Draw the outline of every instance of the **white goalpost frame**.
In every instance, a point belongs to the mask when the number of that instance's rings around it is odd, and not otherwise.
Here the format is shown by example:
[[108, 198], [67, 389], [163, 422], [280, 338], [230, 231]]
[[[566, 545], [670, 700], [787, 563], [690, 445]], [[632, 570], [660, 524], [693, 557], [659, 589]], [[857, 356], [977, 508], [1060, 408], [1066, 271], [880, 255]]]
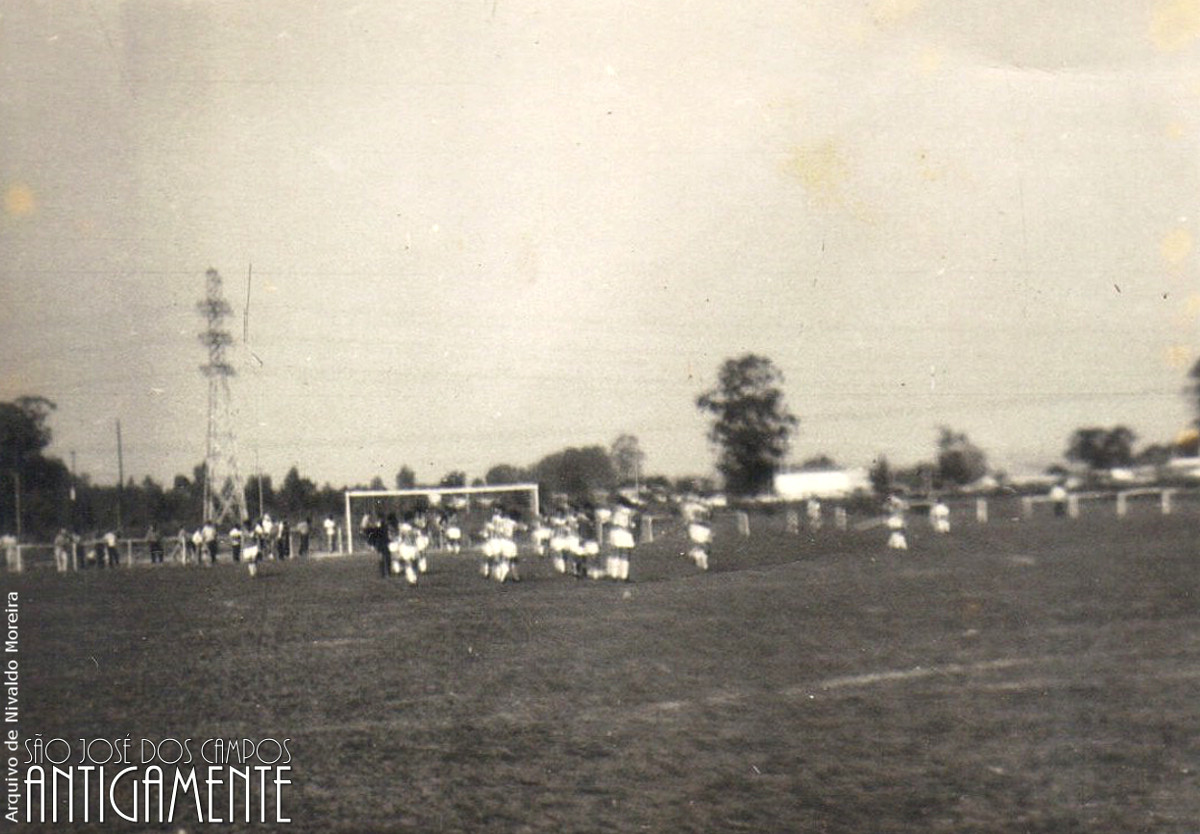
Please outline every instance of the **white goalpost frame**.
[[437, 487], [373, 490], [346, 490], [345, 495], [345, 510], [346, 534], [344, 538], [344, 553], [348, 555], [353, 552], [353, 534], [354, 528], [351, 502], [352, 498], [392, 498], [422, 496], [440, 496], [466, 495], [509, 492], [530, 492], [532, 500], [532, 511], [535, 516], [540, 514], [539, 497], [539, 486], [535, 483], [519, 483], [502, 485], [475, 487]]

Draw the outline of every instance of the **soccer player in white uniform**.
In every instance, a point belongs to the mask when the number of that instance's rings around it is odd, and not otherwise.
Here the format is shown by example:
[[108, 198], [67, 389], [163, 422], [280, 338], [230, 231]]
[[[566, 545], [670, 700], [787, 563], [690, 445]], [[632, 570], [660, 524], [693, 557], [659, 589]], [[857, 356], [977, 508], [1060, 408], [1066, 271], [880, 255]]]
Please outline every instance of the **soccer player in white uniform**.
[[593, 563], [589, 563], [589, 576], [593, 578], [602, 578], [609, 575], [607, 556], [601, 561], [599, 552], [605, 550], [603, 546], [606, 542], [613, 511], [607, 507], [599, 507], [594, 510], [595, 530], [593, 537], [600, 548]]
[[416, 530], [411, 524], [405, 522], [399, 525], [394, 550], [389, 543], [389, 551], [393, 553], [392, 566], [393, 573], [403, 573], [409, 585], [415, 586], [418, 581], [418, 572], [416, 564], [418, 557], [418, 550], [416, 542]]
[[578, 533], [578, 545], [575, 552], [575, 562], [574, 567], [576, 576], [597, 579], [603, 578], [606, 574], [605, 570], [599, 559], [600, 551], [598, 533], [600, 513], [595, 517], [585, 510], [576, 515], [576, 521]]
[[579, 547], [578, 536], [574, 529], [574, 520], [565, 512], [560, 510], [551, 519], [552, 531], [549, 543], [553, 566], [558, 573], [566, 573], [568, 560], [574, 559], [574, 555]]
[[103, 537], [105, 547], [105, 551], [109, 567], [116, 567], [120, 565], [120, 557], [118, 535], [114, 530], [108, 530]]
[[413, 542], [416, 549], [415, 565], [418, 573], [423, 575], [428, 569], [428, 564], [426, 553], [430, 545], [429, 528], [429, 519], [424, 513], [417, 513], [410, 521], [413, 528]]
[[203, 528], [198, 528], [192, 533], [191, 540], [192, 547], [190, 552], [195, 555], [197, 565], [203, 565], [204, 539]]
[[519, 560], [519, 549], [515, 539], [518, 523], [511, 515], [502, 514], [498, 523], [499, 551], [502, 567], [502, 573], [501, 582], [511, 577], [514, 582], [520, 582], [520, 577], [518, 568]]
[[634, 516], [632, 509], [622, 505], [612, 511], [610, 521], [609, 542], [611, 549], [608, 559], [607, 572], [609, 577], [618, 581], [629, 582], [630, 557], [635, 546], [635, 541], [633, 532]]
[[56, 567], [58, 572], [63, 573], [67, 572], [69, 564], [69, 549], [71, 546], [70, 536], [65, 528], [60, 528], [54, 540], [54, 555]]
[[417, 551], [417, 558], [416, 563], [418, 572], [422, 574], [426, 573], [428, 569], [428, 563], [426, 553], [429, 547], [430, 541], [429, 537], [424, 531], [418, 530], [415, 539], [415, 544]]
[[552, 534], [550, 529], [545, 523], [543, 518], [539, 515], [536, 519], [530, 535], [536, 554], [540, 557], [546, 556], [550, 539]]
[[712, 539], [712, 532], [709, 520], [709, 511], [706, 506], [698, 502], [690, 502], [684, 505], [683, 512], [685, 517], [690, 545], [689, 555], [698, 568], [706, 572], [709, 567], [709, 557]]
[[243, 533], [239, 524], [234, 523], [228, 534], [229, 542], [230, 540], [231, 556], [232, 560], [236, 563], [241, 562], [242, 542]]
[[446, 545], [448, 550], [452, 553], [456, 554], [461, 552], [462, 540], [462, 530], [455, 515], [451, 515], [447, 520], [445, 530]]
[[942, 534], [946, 534], [950, 532], [950, 511], [945, 502], [939, 499], [934, 503], [930, 509], [930, 517], [932, 526], [935, 532]]
[[496, 517], [494, 513], [485, 524], [482, 531], [483, 540], [482, 551], [481, 574], [486, 578], [492, 578], [498, 563], [499, 547], [495, 526]]
[[1068, 502], [1068, 493], [1065, 487], [1062, 483], [1054, 484], [1049, 493], [1050, 500], [1053, 501], [1055, 517], [1061, 517], [1067, 516]]
[[516, 570], [517, 549], [513, 538], [517, 524], [497, 509], [485, 527], [484, 555], [487, 561], [483, 573], [499, 582], [505, 582], [511, 575], [516, 581], [520, 578]]
[[[218, 540], [218, 535], [216, 527], [213, 522], [209, 521], [204, 523], [201, 529], [205, 554], [209, 557], [209, 564], [216, 564], [217, 560]], [[203, 560], [203, 553], [200, 560]]]
[[275, 545], [278, 534], [278, 525], [274, 522], [269, 514], [264, 514], [262, 521], [263, 540], [260, 547], [260, 557], [270, 560], [274, 560], [275, 556]]
[[246, 549], [246, 558], [255, 562], [259, 562], [266, 558], [267, 554], [267, 532], [264, 526], [264, 519], [260, 518], [253, 528], [253, 534], [255, 541], [254, 545]]
[[326, 540], [326, 550], [331, 553], [333, 552], [337, 525], [332, 516], [327, 515], [324, 520], [323, 524]]
[[891, 549], [904, 550], [908, 549], [906, 534], [906, 524], [902, 510], [898, 509], [894, 509], [887, 520], [886, 525], [890, 532], [887, 546]]

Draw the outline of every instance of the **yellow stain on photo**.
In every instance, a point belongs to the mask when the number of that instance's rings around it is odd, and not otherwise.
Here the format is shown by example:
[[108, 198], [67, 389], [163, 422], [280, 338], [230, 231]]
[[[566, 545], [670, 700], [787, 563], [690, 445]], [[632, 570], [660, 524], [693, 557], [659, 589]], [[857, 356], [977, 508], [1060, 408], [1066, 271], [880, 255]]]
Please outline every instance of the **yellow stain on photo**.
[[1183, 264], [1190, 254], [1193, 248], [1193, 238], [1190, 232], [1182, 227], [1178, 227], [1165, 234], [1160, 242], [1160, 253], [1164, 261], [1169, 267], [1176, 268]]
[[1174, 52], [1179, 51], [1193, 44], [1200, 35], [1200, 0], [1157, 0], [1152, 7], [1149, 28], [1149, 37], [1156, 48], [1164, 52]]
[[32, 189], [27, 185], [20, 183], [14, 183], [6, 188], [4, 192], [4, 210], [6, 215], [12, 217], [24, 217], [32, 214], [36, 208], [36, 200]]

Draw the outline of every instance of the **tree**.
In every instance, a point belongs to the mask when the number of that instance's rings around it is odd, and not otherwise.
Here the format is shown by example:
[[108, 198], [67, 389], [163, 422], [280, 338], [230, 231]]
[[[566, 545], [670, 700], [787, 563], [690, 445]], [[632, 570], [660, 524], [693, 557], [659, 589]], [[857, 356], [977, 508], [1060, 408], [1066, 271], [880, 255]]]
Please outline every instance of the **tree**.
[[876, 494], [882, 496], [891, 494], [893, 484], [892, 471], [888, 460], [885, 455], [880, 455], [875, 461], [869, 472], [869, 479]]
[[709, 495], [716, 492], [716, 485], [712, 478], [700, 476], [684, 476], [676, 479], [673, 484], [673, 488], [677, 493], [682, 494]]
[[55, 403], [41, 396], [23, 396], [12, 402], [0, 403], [0, 468], [12, 470], [20, 468], [24, 460], [41, 454], [51, 441], [52, 433], [47, 423], [48, 417], [56, 408]]
[[[246, 478], [245, 495], [247, 511], [254, 515], [262, 513], [271, 513], [276, 501], [276, 497], [271, 476], [267, 475], [256, 474]], [[176, 476], [177, 485], [182, 476]], [[261, 511], [260, 508], [260, 488], [261, 490]], [[186, 478], [182, 479], [186, 482]]]
[[1174, 457], [1176, 447], [1171, 444], [1153, 443], [1140, 450], [1133, 458], [1134, 464], [1152, 466], [1164, 466]]
[[638, 438], [632, 434], [622, 433], [611, 445], [609, 454], [619, 482], [623, 484], [636, 484], [640, 482], [642, 466], [646, 457], [640, 446]]
[[1092, 469], [1108, 469], [1130, 465], [1133, 457], [1132, 448], [1137, 435], [1127, 427], [1119, 425], [1111, 429], [1100, 427], [1090, 427], [1077, 429], [1070, 438], [1069, 445], [1064, 455], [1068, 460], [1085, 463]]
[[69, 472], [59, 459], [44, 457], [43, 452], [53, 438], [47, 420], [56, 407], [53, 402], [41, 396], [22, 396], [11, 402], [0, 403], [0, 521], [0, 532], [15, 533], [19, 530], [25, 537], [42, 538], [52, 535], [55, 527], [69, 522], [68, 493], [70, 482]]
[[404, 465], [395, 476], [396, 489], [410, 489], [416, 487], [416, 478], [415, 473], [409, 466]]
[[646, 476], [643, 479], [643, 486], [650, 489], [660, 491], [664, 493], [670, 492], [672, 488], [672, 482], [667, 476], [659, 474]]
[[[68, 468], [60, 459], [34, 454], [23, 460], [20, 469], [22, 532], [25, 536], [44, 540], [52, 536], [55, 528], [71, 522], [69, 500], [70, 474]], [[16, 500], [13, 490], [15, 484], [0, 476], [5, 503]]]
[[595, 492], [613, 489], [617, 482], [616, 473], [607, 451], [599, 445], [581, 448], [570, 448], [543, 458], [533, 467], [532, 475], [548, 494], [562, 493], [579, 498], [586, 498]]
[[458, 470], [450, 472], [443, 476], [438, 485], [444, 488], [458, 488], [465, 487], [467, 482], [467, 477], [465, 472]]
[[317, 491], [315, 483], [309, 479], [301, 477], [297, 467], [293, 466], [287, 472], [279, 490], [278, 497], [281, 513], [290, 516], [311, 514]]
[[937, 464], [930, 461], [921, 461], [911, 466], [892, 470], [891, 479], [893, 486], [901, 486], [907, 491], [919, 493], [930, 493], [935, 487], [935, 481], [937, 473]]
[[522, 468], [507, 464], [500, 464], [490, 467], [484, 478], [484, 482], [490, 486], [513, 484], [528, 482], [531, 478], [529, 472]]
[[937, 470], [940, 481], [944, 484], [964, 485], [975, 482], [986, 475], [988, 470], [985, 452], [970, 441], [965, 433], [955, 431], [946, 426], [939, 427]]
[[1193, 420], [1193, 425], [1200, 428], [1200, 360], [1199, 358], [1189, 371], [1186, 392], [1196, 416]]
[[343, 511], [344, 488], [336, 488], [327, 482], [321, 486], [316, 497], [317, 505], [322, 516], [331, 516], [335, 517]]
[[799, 471], [824, 471], [837, 470], [838, 466], [834, 460], [825, 454], [820, 454], [815, 457], [805, 460], [799, 467]]
[[720, 368], [716, 387], [699, 395], [696, 406], [713, 417], [708, 439], [719, 449], [717, 468], [723, 477], [727, 491], [739, 495], [751, 495], [769, 491], [777, 468], [789, 449], [791, 435], [800, 421], [786, 408], [782, 391], [783, 375], [768, 358], [752, 354], [746, 354], [740, 357], [726, 360]]

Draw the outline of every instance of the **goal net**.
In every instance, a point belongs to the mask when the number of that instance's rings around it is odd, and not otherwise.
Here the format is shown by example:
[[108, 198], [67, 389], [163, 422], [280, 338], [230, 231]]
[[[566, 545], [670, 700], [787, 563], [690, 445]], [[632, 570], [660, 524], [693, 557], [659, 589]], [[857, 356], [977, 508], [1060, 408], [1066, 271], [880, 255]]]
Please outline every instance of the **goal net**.
[[481, 529], [497, 507], [515, 516], [522, 522], [531, 523], [540, 513], [538, 484], [524, 483], [478, 487], [450, 487], [371, 490], [347, 490], [345, 494], [345, 526], [344, 549], [347, 554], [370, 547], [364, 532], [367, 527], [392, 524], [412, 518], [420, 518], [430, 525], [434, 548], [444, 546], [444, 534], [451, 526], [461, 530], [463, 546], [469, 543], [471, 534]]

